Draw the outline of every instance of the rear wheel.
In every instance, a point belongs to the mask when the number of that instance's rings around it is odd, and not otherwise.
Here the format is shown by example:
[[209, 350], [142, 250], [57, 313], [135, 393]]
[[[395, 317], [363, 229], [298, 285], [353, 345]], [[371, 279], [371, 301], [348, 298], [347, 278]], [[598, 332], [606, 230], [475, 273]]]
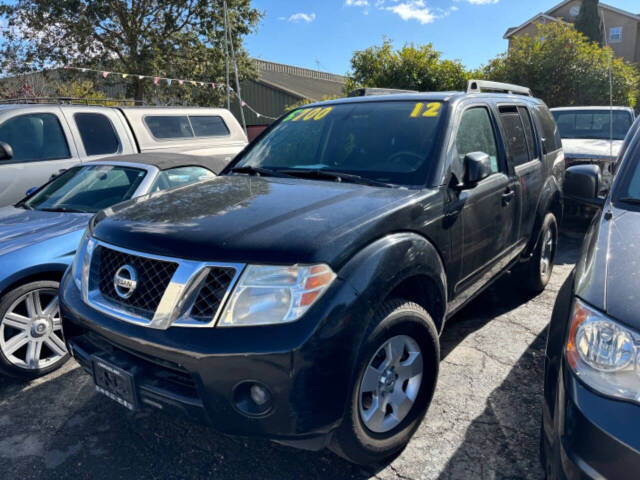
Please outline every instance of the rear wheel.
[[547, 213], [543, 222], [538, 242], [530, 259], [525, 263], [519, 266], [517, 273], [521, 280], [521, 284], [525, 289], [534, 293], [540, 293], [545, 289], [550, 279], [552, 274], [556, 256], [558, 240], [558, 226], [555, 216], [551, 213]]
[[356, 464], [368, 465], [382, 461], [402, 450], [418, 427], [427, 410], [434, 392], [438, 373], [439, 347], [437, 331], [429, 314], [417, 304], [401, 300], [393, 300], [385, 304], [376, 315], [375, 326], [368, 334], [362, 347], [345, 414], [341, 427], [334, 434], [330, 447], [337, 454]]
[[62, 366], [69, 357], [62, 336], [62, 325], [58, 303], [58, 283], [51, 281], [39, 281], [20, 286], [6, 294], [0, 303], [0, 372], [14, 377], [30, 379], [46, 374]]

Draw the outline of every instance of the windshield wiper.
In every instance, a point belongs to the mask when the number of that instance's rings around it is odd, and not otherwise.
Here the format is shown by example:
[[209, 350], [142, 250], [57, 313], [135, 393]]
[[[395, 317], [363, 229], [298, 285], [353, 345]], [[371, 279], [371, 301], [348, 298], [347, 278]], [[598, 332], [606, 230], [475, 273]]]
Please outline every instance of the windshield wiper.
[[235, 167], [231, 169], [231, 173], [243, 173], [254, 176], [261, 176], [284, 177], [288, 176], [290, 175], [283, 174], [279, 171], [277, 171], [265, 168], [249, 166], [242, 166], [240, 167]]
[[287, 169], [279, 171], [290, 176], [296, 176], [302, 178], [312, 178], [332, 180], [339, 182], [343, 182], [374, 186], [392, 188], [394, 185], [358, 175], [319, 169]]
[[71, 213], [93, 213], [91, 212], [86, 210], [74, 208], [62, 207], [57, 207], [55, 208], [43, 208], [38, 210], [43, 211], [50, 212]]
[[640, 200], [639, 198], [627, 197], [623, 197], [619, 199], [619, 201], [630, 204], [635, 205], [640, 205]]

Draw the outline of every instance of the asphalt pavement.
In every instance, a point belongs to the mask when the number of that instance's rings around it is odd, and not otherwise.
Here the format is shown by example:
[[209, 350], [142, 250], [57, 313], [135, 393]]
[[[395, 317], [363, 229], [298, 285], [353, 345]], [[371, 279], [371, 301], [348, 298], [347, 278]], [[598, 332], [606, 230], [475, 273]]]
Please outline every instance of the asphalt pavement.
[[523, 294], [508, 274], [448, 322], [442, 338], [442, 362], [439, 381], [433, 402], [423, 423], [406, 449], [390, 463], [365, 469], [350, 464], [329, 452], [306, 452], [255, 439], [229, 438], [183, 420], [149, 412], [131, 413], [94, 391], [91, 379], [73, 362], [51, 375], [30, 383], [21, 383], [0, 376], [0, 479], [154, 479], [177, 478], [254, 479], [258, 478], [403, 479], [542, 479], [543, 473], [538, 460], [545, 336], [556, 294], [577, 260], [580, 240], [563, 236], [555, 270], [549, 286], [543, 294], [532, 298]]

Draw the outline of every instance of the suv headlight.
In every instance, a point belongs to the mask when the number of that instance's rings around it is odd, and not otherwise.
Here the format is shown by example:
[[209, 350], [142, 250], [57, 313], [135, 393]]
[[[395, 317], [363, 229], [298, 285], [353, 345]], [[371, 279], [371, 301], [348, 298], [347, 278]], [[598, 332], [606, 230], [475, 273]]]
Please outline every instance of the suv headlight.
[[584, 382], [598, 392], [616, 398], [640, 402], [640, 334], [632, 331], [591, 307], [576, 299], [573, 306], [569, 336], [566, 347], [566, 356], [571, 369]]
[[335, 279], [336, 275], [329, 266], [321, 264], [308, 266], [268, 266], [250, 265], [246, 267], [233, 291], [225, 309], [218, 323], [221, 327], [267, 325], [289, 323], [297, 320], [318, 300]]
[[87, 291], [88, 281], [89, 265], [91, 254], [95, 245], [95, 243], [91, 236], [89, 229], [87, 229], [84, 234], [79, 244], [73, 261], [71, 274], [76, 287], [84, 293]]

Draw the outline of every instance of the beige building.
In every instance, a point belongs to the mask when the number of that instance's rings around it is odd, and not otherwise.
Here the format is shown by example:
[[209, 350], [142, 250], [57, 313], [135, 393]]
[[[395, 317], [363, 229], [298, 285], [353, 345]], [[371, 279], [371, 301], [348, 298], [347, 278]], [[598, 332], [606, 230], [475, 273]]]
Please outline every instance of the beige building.
[[[600, 3], [600, 14], [604, 21], [605, 28], [603, 29], [604, 37], [603, 42], [610, 46], [618, 56], [630, 62], [640, 63], [640, 14], [634, 14], [606, 4]], [[524, 35], [534, 35], [536, 31], [536, 25], [540, 23], [556, 22], [571, 23], [575, 21], [580, 11], [582, 0], [566, 0], [547, 11], [540, 13], [519, 26], [509, 28], [503, 37], [509, 40], [510, 45], [514, 37]], [[640, 1], [638, 7], [640, 8]]]

